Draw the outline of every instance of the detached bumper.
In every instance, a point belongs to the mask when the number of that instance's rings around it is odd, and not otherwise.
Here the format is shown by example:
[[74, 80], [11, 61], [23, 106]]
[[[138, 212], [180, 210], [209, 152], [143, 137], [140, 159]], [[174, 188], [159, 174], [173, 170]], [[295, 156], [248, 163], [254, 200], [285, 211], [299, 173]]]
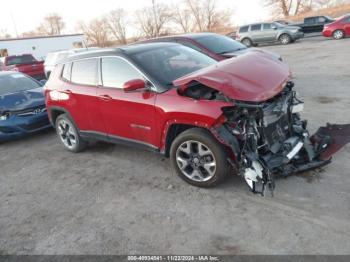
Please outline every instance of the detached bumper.
[[9, 119], [0, 121], [0, 141], [6, 141], [20, 138], [52, 127], [47, 116], [46, 112], [33, 116], [22, 117], [18, 116], [11, 116]]

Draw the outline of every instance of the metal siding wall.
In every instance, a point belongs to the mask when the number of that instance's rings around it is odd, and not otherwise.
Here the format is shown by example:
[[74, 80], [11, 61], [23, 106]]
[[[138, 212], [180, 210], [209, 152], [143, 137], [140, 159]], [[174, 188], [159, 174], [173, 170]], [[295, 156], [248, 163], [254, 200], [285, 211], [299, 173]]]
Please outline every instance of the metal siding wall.
[[[85, 40], [84, 36], [69, 36], [65, 37], [43, 38], [34, 39], [18, 40], [4, 41], [0, 41], [0, 49], [7, 49], [9, 55], [32, 54], [35, 58], [39, 60], [43, 60], [49, 52], [74, 48], [73, 43], [76, 42], [82, 42]], [[32, 47], [36, 47], [34, 51]]]

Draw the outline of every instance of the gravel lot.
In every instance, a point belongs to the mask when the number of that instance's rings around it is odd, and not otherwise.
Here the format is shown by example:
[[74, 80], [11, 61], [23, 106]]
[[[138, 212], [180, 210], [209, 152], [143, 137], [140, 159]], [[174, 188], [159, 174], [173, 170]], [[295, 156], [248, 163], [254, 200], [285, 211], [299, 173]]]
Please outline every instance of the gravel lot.
[[[232, 177], [224, 185], [208, 190], [189, 186], [172, 173], [169, 160], [153, 153], [123, 146], [104, 144], [96, 144], [80, 155], [68, 153], [60, 146], [53, 131], [48, 131], [33, 137], [0, 145], [0, 254], [243, 254], [350, 254], [350, 145], [346, 147], [336, 155], [332, 164], [320, 170], [276, 181], [275, 198], [253, 195], [240, 177]], [[291, 66], [297, 89], [306, 103], [304, 116], [309, 122], [311, 133], [327, 122], [340, 123], [350, 123], [350, 39], [335, 41], [316, 37], [302, 40], [288, 46], [273, 45], [261, 47], [280, 53]]]

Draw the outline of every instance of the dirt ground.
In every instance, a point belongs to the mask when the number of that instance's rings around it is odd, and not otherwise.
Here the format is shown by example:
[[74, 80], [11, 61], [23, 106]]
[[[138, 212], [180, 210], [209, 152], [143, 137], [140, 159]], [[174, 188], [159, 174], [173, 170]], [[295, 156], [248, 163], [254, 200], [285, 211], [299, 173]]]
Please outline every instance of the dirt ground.
[[[21, 140], [0, 144], [0, 254], [350, 254], [350, 145], [346, 146], [336, 155], [332, 164], [322, 169], [276, 181], [276, 189], [274, 198], [253, 195], [240, 177], [233, 176], [223, 185], [209, 190], [192, 187], [180, 180], [171, 170], [169, 160], [153, 153], [123, 146], [98, 143], [79, 155], [68, 153], [60, 146], [53, 130]], [[281, 54], [292, 69], [297, 90], [307, 104], [303, 116], [309, 121], [311, 133], [326, 122], [337, 123], [350, 123], [350, 39], [336, 41], [317, 37], [302, 40], [287, 46], [274, 45], [261, 47]]]

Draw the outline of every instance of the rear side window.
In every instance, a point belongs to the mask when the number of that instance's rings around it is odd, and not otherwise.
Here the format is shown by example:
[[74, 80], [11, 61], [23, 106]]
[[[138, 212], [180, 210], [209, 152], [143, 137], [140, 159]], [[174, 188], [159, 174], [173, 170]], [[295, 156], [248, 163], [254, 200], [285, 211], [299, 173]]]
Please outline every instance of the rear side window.
[[319, 17], [316, 19], [318, 20], [316, 21], [321, 23], [326, 22], [326, 18], [324, 17]]
[[124, 83], [131, 80], [138, 79], [143, 79], [143, 77], [134, 67], [124, 60], [119, 58], [112, 57], [110, 58], [102, 58], [102, 78], [103, 86], [108, 87], [119, 88], [123, 88]]
[[304, 22], [308, 24], [313, 23], [315, 22], [315, 18], [311, 17], [313, 18], [305, 18]]
[[257, 31], [261, 30], [261, 24], [254, 24], [256, 25], [251, 25], [251, 31]]
[[243, 33], [248, 32], [248, 30], [249, 26], [243, 26], [245, 27], [241, 27], [239, 30], [239, 33]]
[[84, 60], [73, 62], [72, 66], [71, 75], [71, 82], [78, 84], [86, 85], [90, 85], [97, 86], [98, 82], [97, 73], [98, 63], [98, 59], [88, 59]]

